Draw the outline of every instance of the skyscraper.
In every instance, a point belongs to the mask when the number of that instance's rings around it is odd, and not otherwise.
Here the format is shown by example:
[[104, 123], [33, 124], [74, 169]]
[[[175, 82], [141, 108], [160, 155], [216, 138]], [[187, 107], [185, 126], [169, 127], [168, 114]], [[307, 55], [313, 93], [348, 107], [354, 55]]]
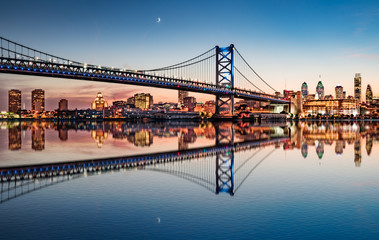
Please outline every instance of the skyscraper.
[[320, 98], [320, 100], [324, 98], [324, 87], [321, 81], [319, 81], [316, 88], [316, 92], [318, 97], [319, 100]]
[[371, 88], [370, 84], [367, 85], [366, 94], [366, 103], [368, 104], [372, 104], [373, 96], [372, 88]]
[[306, 99], [308, 96], [308, 86], [306, 82], [305, 81], [302, 85], [301, 90], [303, 99]]
[[59, 111], [67, 111], [68, 109], [68, 100], [64, 99], [61, 99], [59, 102]]
[[43, 112], [45, 109], [45, 94], [44, 90], [40, 89], [36, 89], [32, 91], [32, 111], [35, 112]]
[[354, 98], [358, 100], [360, 103], [361, 101], [361, 75], [360, 73], [356, 73], [355, 75], [354, 82]]
[[18, 113], [21, 109], [21, 91], [19, 90], [13, 89], [8, 92], [9, 94], [9, 102], [8, 109], [9, 112]]
[[336, 99], [342, 99], [344, 98], [344, 94], [343, 87], [341, 85], [337, 85], [335, 88], [335, 93]]
[[152, 96], [148, 93], [139, 93], [134, 95], [134, 103], [136, 108], [145, 109], [151, 109], [153, 105], [153, 96]]
[[178, 93], [178, 103], [183, 104], [184, 100], [184, 98], [188, 97], [188, 93], [187, 91], [179, 90]]
[[108, 107], [108, 105], [107, 101], [105, 101], [101, 92], [98, 92], [97, 96], [94, 101], [93, 101], [91, 105], [91, 109], [93, 109], [99, 111], [103, 110], [106, 107]]

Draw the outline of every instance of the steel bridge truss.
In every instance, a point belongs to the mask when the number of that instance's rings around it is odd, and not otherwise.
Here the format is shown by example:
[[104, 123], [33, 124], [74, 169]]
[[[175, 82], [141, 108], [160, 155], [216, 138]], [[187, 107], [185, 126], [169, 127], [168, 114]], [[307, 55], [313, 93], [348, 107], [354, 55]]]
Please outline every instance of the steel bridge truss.
[[[232, 44], [228, 47], [221, 48], [218, 46], [216, 46], [216, 86], [221, 86], [229, 90], [230, 92], [234, 92], [234, 58], [233, 53], [234, 45]], [[222, 113], [228, 114], [230, 115], [234, 115], [234, 95], [227, 93], [220, 93], [216, 94], [216, 114], [218, 115]]]
[[232, 114], [234, 110], [233, 103], [234, 97], [262, 101], [269, 101], [275, 103], [287, 104], [289, 102], [273, 95], [234, 87], [233, 70], [234, 72], [233, 59], [233, 44], [225, 48], [216, 47], [217, 57], [217, 75], [216, 84], [194, 81], [194, 80], [148, 74], [141, 71], [134, 71], [122, 69], [88, 64], [82, 63], [59, 57], [30, 48], [0, 37], [0, 73], [21, 74], [27, 75], [71, 79], [118, 83], [161, 88], [196, 92], [216, 95], [217, 104], [216, 108], [219, 112], [222, 107], [229, 105], [229, 110]]

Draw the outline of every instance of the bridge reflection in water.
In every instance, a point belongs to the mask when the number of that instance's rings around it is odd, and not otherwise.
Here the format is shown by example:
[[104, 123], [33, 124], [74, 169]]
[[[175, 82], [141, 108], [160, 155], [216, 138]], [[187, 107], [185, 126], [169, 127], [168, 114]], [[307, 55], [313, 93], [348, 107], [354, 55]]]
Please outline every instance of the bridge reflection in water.
[[[130, 168], [137, 168], [143, 170], [160, 172], [176, 176], [195, 183], [216, 194], [224, 192], [233, 196], [243, 183], [262, 162], [277, 148], [289, 139], [289, 131], [286, 125], [274, 126], [251, 126], [247, 124], [218, 123], [207, 125], [205, 132], [216, 140], [214, 146], [188, 149], [188, 145], [181, 144], [192, 140], [196, 135], [193, 131], [200, 132], [199, 128], [187, 127], [169, 127], [170, 131], [177, 131], [178, 143], [178, 150], [165, 152], [118, 157], [85, 160], [25, 166], [15, 166], [0, 168], [1, 190], [1, 203], [31, 192], [66, 181], [78, 178], [116, 171], [124, 171]], [[140, 124], [136, 126], [128, 125], [123, 125], [123, 131], [113, 132], [113, 136], [119, 137], [124, 133], [128, 133], [125, 137], [135, 136], [139, 132], [162, 135], [162, 129], [158, 131], [153, 125], [146, 125]], [[264, 147], [275, 146], [269, 153], [261, 154]], [[251, 151], [251, 155], [247, 158], [237, 155], [246, 151]], [[62, 126], [58, 125], [56, 129], [62, 137]], [[15, 128], [19, 129], [21, 124], [15, 124]], [[67, 140], [67, 134], [63, 134], [65, 140]], [[187, 137], [186, 142], [182, 139]], [[149, 135], [148, 139], [153, 139]]]

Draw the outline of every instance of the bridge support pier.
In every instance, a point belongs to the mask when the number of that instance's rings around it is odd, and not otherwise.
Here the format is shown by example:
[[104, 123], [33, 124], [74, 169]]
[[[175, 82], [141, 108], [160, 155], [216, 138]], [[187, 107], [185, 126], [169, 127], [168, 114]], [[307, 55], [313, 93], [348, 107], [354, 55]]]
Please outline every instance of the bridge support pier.
[[232, 44], [228, 47], [221, 48], [218, 46], [216, 46], [216, 84], [217, 86], [225, 88], [225, 92], [220, 93], [216, 95], [216, 109], [215, 113], [218, 117], [222, 112], [224, 116], [225, 115], [229, 115], [234, 116], [234, 97], [233, 93], [234, 89], [234, 52], [233, 54], [234, 45]]

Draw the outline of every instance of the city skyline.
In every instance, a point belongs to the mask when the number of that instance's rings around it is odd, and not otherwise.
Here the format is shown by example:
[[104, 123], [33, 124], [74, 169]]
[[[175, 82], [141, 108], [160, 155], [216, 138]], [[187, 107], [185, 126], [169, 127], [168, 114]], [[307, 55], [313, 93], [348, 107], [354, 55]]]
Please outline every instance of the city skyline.
[[[357, 2], [353, 1], [336, 2], [324, 1], [259, 2], [241, 1], [232, 5], [228, 4], [230, 15], [220, 20], [214, 12], [214, 6], [222, 6], [227, 2], [196, 2], [192, 4], [170, 1], [162, 3], [150, 1], [140, 2], [117, 2], [117, 8], [110, 5], [103, 6], [96, 0], [90, 7], [83, 3], [75, 4], [78, 10], [71, 13], [71, 18], [65, 18], [63, 12], [69, 12], [69, 4], [62, 6], [52, 2], [42, 2], [31, 5], [8, 2], [3, 4], [6, 10], [0, 17], [1, 22], [9, 19], [13, 8], [21, 14], [36, 13], [27, 21], [32, 25], [48, 19], [54, 19], [53, 23], [47, 22], [45, 27], [32, 30], [26, 27], [22, 18], [10, 22], [2, 28], [0, 35], [28, 46], [60, 56], [87, 63], [131, 69], [146, 69], [164, 66], [188, 59], [216, 45], [227, 46], [232, 43], [247, 56], [247, 60], [260, 75], [279, 90], [300, 90], [301, 82], [307, 82], [310, 93], [316, 88], [320, 76], [325, 89], [325, 95], [333, 94], [336, 85], [342, 85], [348, 96], [353, 94], [354, 89], [353, 78], [356, 73], [362, 73], [362, 90], [370, 83], [374, 97], [379, 90], [379, 74], [376, 68], [379, 58], [378, 39], [379, 5], [374, 1]], [[84, 108], [83, 102], [91, 101], [94, 93], [101, 91], [108, 100], [122, 100], [139, 92], [150, 92], [157, 101], [175, 102], [177, 98], [177, 91], [126, 85], [59, 79], [1, 74], [2, 85], [0, 89], [0, 110], [5, 111], [7, 106], [6, 92], [11, 89], [19, 89], [26, 93], [39, 87], [46, 91], [46, 109], [53, 109], [60, 98], [68, 98], [73, 108]], [[214, 100], [213, 96], [190, 93], [200, 101]], [[26, 109], [30, 101], [28, 96], [22, 95]], [[130, 11], [125, 17], [124, 10], [141, 8], [145, 11]], [[55, 9], [59, 7], [62, 13], [57, 14]], [[99, 20], [97, 13], [101, 13], [103, 17]], [[274, 93], [266, 88], [262, 88], [267, 92]], [[223, 21], [223, 28], [217, 27]], [[160, 22], [155, 21], [159, 16]], [[56, 25], [63, 26], [56, 29]]]

